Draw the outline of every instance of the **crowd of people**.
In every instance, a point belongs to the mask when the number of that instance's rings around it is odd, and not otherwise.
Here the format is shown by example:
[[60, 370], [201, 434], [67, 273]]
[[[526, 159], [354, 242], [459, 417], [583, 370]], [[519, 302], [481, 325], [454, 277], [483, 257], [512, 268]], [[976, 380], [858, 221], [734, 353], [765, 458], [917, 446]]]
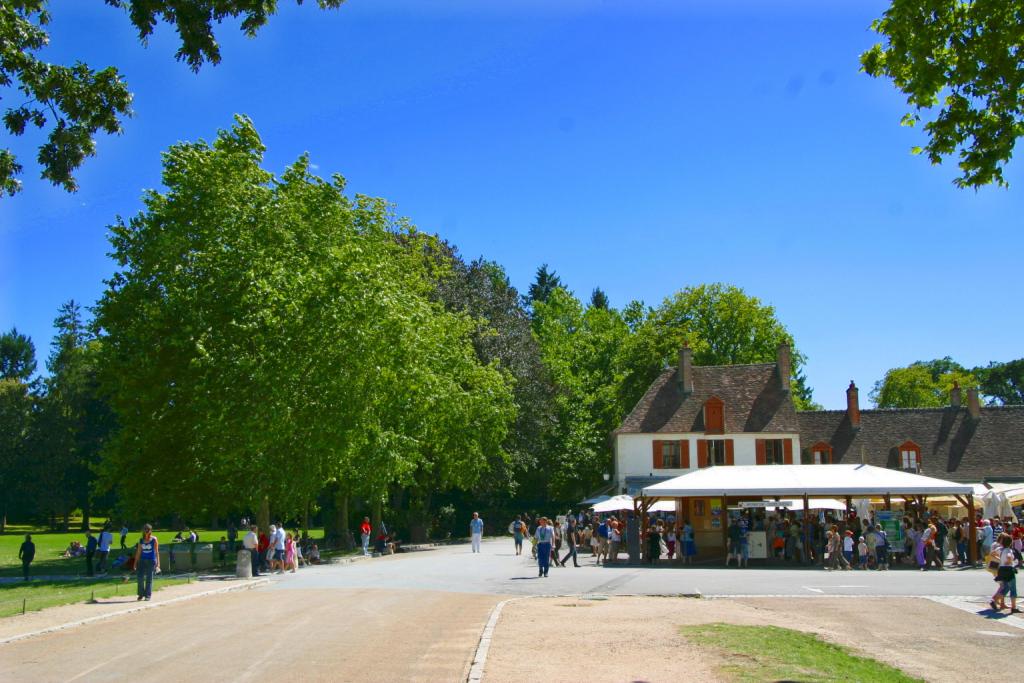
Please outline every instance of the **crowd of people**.
[[[906, 514], [890, 532], [874, 514], [862, 519], [854, 513], [809, 515], [782, 511], [742, 511], [727, 522], [725, 566], [749, 567], [751, 531], [765, 532], [769, 559], [792, 563], [817, 564], [828, 570], [887, 571], [892, 565], [909, 565], [923, 571], [970, 566], [970, 520], [940, 515], [934, 511]], [[629, 529], [627, 514], [602, 515], [570, 512], [554, 519], [544, 516], [517, 515], [507, 528], [513, 537], [516, 556], [523, 553], [524, 540], [529, 539], [540, 577], [547, 577], [552, 566], [565, 567], [571, 558], [574, 566], [579, 567], [579, 549], [588, 550], [596, 565], [616, 563], [626, 547]], [[1011, 517], [983, 519], [977, 516], [974, 567], [985, 562], [999, 586], [990, 603], [991, 609], [1005, 609], [1009, 597], [1011, 613], [1017, 613], [1016, 575], [1024, 549], [1024, 526]], [[692, 564], [697, 554], [694, 529], [688, 519], [676, 520], [672, 514], [653, 513], [639, 547], [643, 563], [654, 564], [663, 558]], [[470, 527], [474, 552], [479, 552], [479, 535], [483, 522], [475, 512]]]

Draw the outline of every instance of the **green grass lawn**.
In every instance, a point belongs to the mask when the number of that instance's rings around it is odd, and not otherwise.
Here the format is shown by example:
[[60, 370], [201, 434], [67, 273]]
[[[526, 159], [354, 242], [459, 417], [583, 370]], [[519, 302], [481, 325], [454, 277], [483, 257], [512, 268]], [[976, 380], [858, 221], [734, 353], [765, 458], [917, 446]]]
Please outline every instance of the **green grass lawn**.
[[[95, 595], [96, 599], [123, 596], [126, 601], [134, 601], [136, 594], [136, 583], [133, 579], [123, 583], [120, 579], [93, 579], [95, 580], [37, 581], [0, 584], [0, 617], [7, 617], [21, 614], [23, 605], [26, 611], [35, 611], [50, 607], [88, 601]], [[154, 592], [165, 587], [186, 582], [186, 579], [156, 577], [153, 584]]]
[[[31, 533], [36, 547], [36, 555], [31, 567], [31, 574], [38, 576], [77, 576], [86, 574], [86, 565], [84, 557], [66, 558], [61, 557], [73, 539], [85, 544], [86, 537], [84, 532], [78, 531], [68, 533], [38, 532], [32, 528], [8, 525], [8, 532], [0, 535], [0, 577], [21, 577], [21, 563], [17, 555], [25, 533]], [[226, 530], [197, 529], [201, 543], [218, 542], [222, 536], [226, 536]], [[168, 530], [156, 530], [154, 534], [162, 545], [169, 544], [176, 532]], [[114, 540], [110, 557], [111, 562], [119, 553], [119, 528], [114, 530]], [[130, 549], [142, 534], [137, 530], [132, 530], [125, 541]], [[322, 545], [323, 529], [309, 529], [310, 536]], [[244, 534], [239, 534], [238, 543]], [[94, 535], [98, 532], [94, 525]]]
[[692, 642], [717, 652], [721, 661], [720, 672], [736, 681], [773, 681], [788, 680], [797, 681], [899, 683], [920, 681], [890, 666], [869, 658], [854, 654], [846, 648], [827, 642], [812, 634], [771, 626], [744, 626], [716, 623], [681, 628], [683, 635]]

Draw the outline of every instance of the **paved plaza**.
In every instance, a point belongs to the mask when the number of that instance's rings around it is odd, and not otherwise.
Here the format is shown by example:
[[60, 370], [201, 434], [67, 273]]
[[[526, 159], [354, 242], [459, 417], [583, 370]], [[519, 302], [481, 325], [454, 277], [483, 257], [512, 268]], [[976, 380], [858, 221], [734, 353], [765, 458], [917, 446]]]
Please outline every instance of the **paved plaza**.
[[[606, 610], [621, 610], [621, 619], [639, 629], [665, 618], [676, 624], [713, 618], [817, 627], [840, 643], [853, 639], [842, 627], [882, 629], [894, 611], [908, 618], [894, 622], [894, 636], [919, 620], [938, 630], [928, 637], [980, 637], [983, 647], [997, 648], [1024, 636], [1024, 620], [986, 614], [984, 596], [993, 586], [985, 571], [828, 572], [821, 570], [595, 566], [589, 555], [581, 556], [581, 567], [553, 568], [548, 579], [539, 579], [529, 555], [514, 557], [511, 540], [486, 540], [479, 555], [464, 545], [305, 569], [252, 588], [168, 604], [87, 624], [0, 645], [0, 681], [118, 681], [143, 678], [157, 682], [195, 679], [252, 681], [287, 675], [294, 680], [391, 681], [466, 681], [486, 624], [499, 603], [507, 612], [496, 624], [487, 664], [476, 667], [485, 680], [516, 680], [520, 673], [515, 662], [527, 657], [532, 635], [584, 628], [600, 634]], [[573, 666], [561, 677], [542, 667], [533, 672], [550, 680], [588, 680], [584, 671]], [[647, 680], [666, 680], [677, 665], [660, 663], [645, 673]], [[86, 618], [99, 607], [77, 604], [61, 613]], [[621, 668], [588, 677], [592, 680], [613, 680], [630, 672]], [[670, 627], [640, 654], [676, 637]], [[695, 651], [688, 666], [693, 673], [709, 666]], [[646, 667], [645, 661], [625, 658], [622, 667]], [[621, 597], [626, 596], [700, 596], [713, 599]], [[927, 671], [927, 680], [944, 680], [941, 672]], [[35, 615], [34, 625], [47, 617]]]

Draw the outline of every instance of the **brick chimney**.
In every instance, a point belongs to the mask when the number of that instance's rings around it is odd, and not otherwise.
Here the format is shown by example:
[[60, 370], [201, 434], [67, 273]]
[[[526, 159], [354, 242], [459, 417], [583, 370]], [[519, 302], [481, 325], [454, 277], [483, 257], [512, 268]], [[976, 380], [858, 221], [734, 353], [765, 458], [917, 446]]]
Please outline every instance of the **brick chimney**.
[[777, 368], [779, 376], [780, 388], [785, 394], [790, 391], [791, 365], [791, 353], [790, 346], [786, 343], [780, 343], [777, 349]]
[[967, 409], [971, 418], [976, 419], [980, 419], [980, 409], [981, 409], [978, 390], [975, 386], [967, 389]]
[[957, 409], [961, 408], [961, 389], [958, 383], [954, 382], [953, 386], [950, 393], [950, 404], [952, 408]]
[[852, 428], [856, 429], [860, 428], [859, 392], [853, 380], [852, 379], [846, 392], [847, 398], [847, 415]]
[[679, 362], [678, 366], [679, 378], [683, 393], [686, 395], [692, 394], [693, 389], [692, 351], [685, 341], [682, 347], [679, 351]]

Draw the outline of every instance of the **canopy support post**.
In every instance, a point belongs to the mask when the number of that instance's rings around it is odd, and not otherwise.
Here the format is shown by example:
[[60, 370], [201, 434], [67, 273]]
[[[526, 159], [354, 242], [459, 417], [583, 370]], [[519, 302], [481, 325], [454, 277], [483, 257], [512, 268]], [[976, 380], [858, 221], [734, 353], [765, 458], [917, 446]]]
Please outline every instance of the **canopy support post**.
[[968, 554], [969, 561], [972, 565], [976, 564], [978, 560], [977, 541], [977, 528], [975, 514], [974, 498], [973, 493], [967, 495], [967, 507], [969, 523]]
[[810, 543], [809, 504], [808, 494], [804, 493], [803, 498], [803, 527], [804, 547], [803, 556], [804, 564], [811, 564]]
[[884, 509], [887, 511], [891, 511], [892, 507], [891, 494], [887, 492], [884, 497]]

